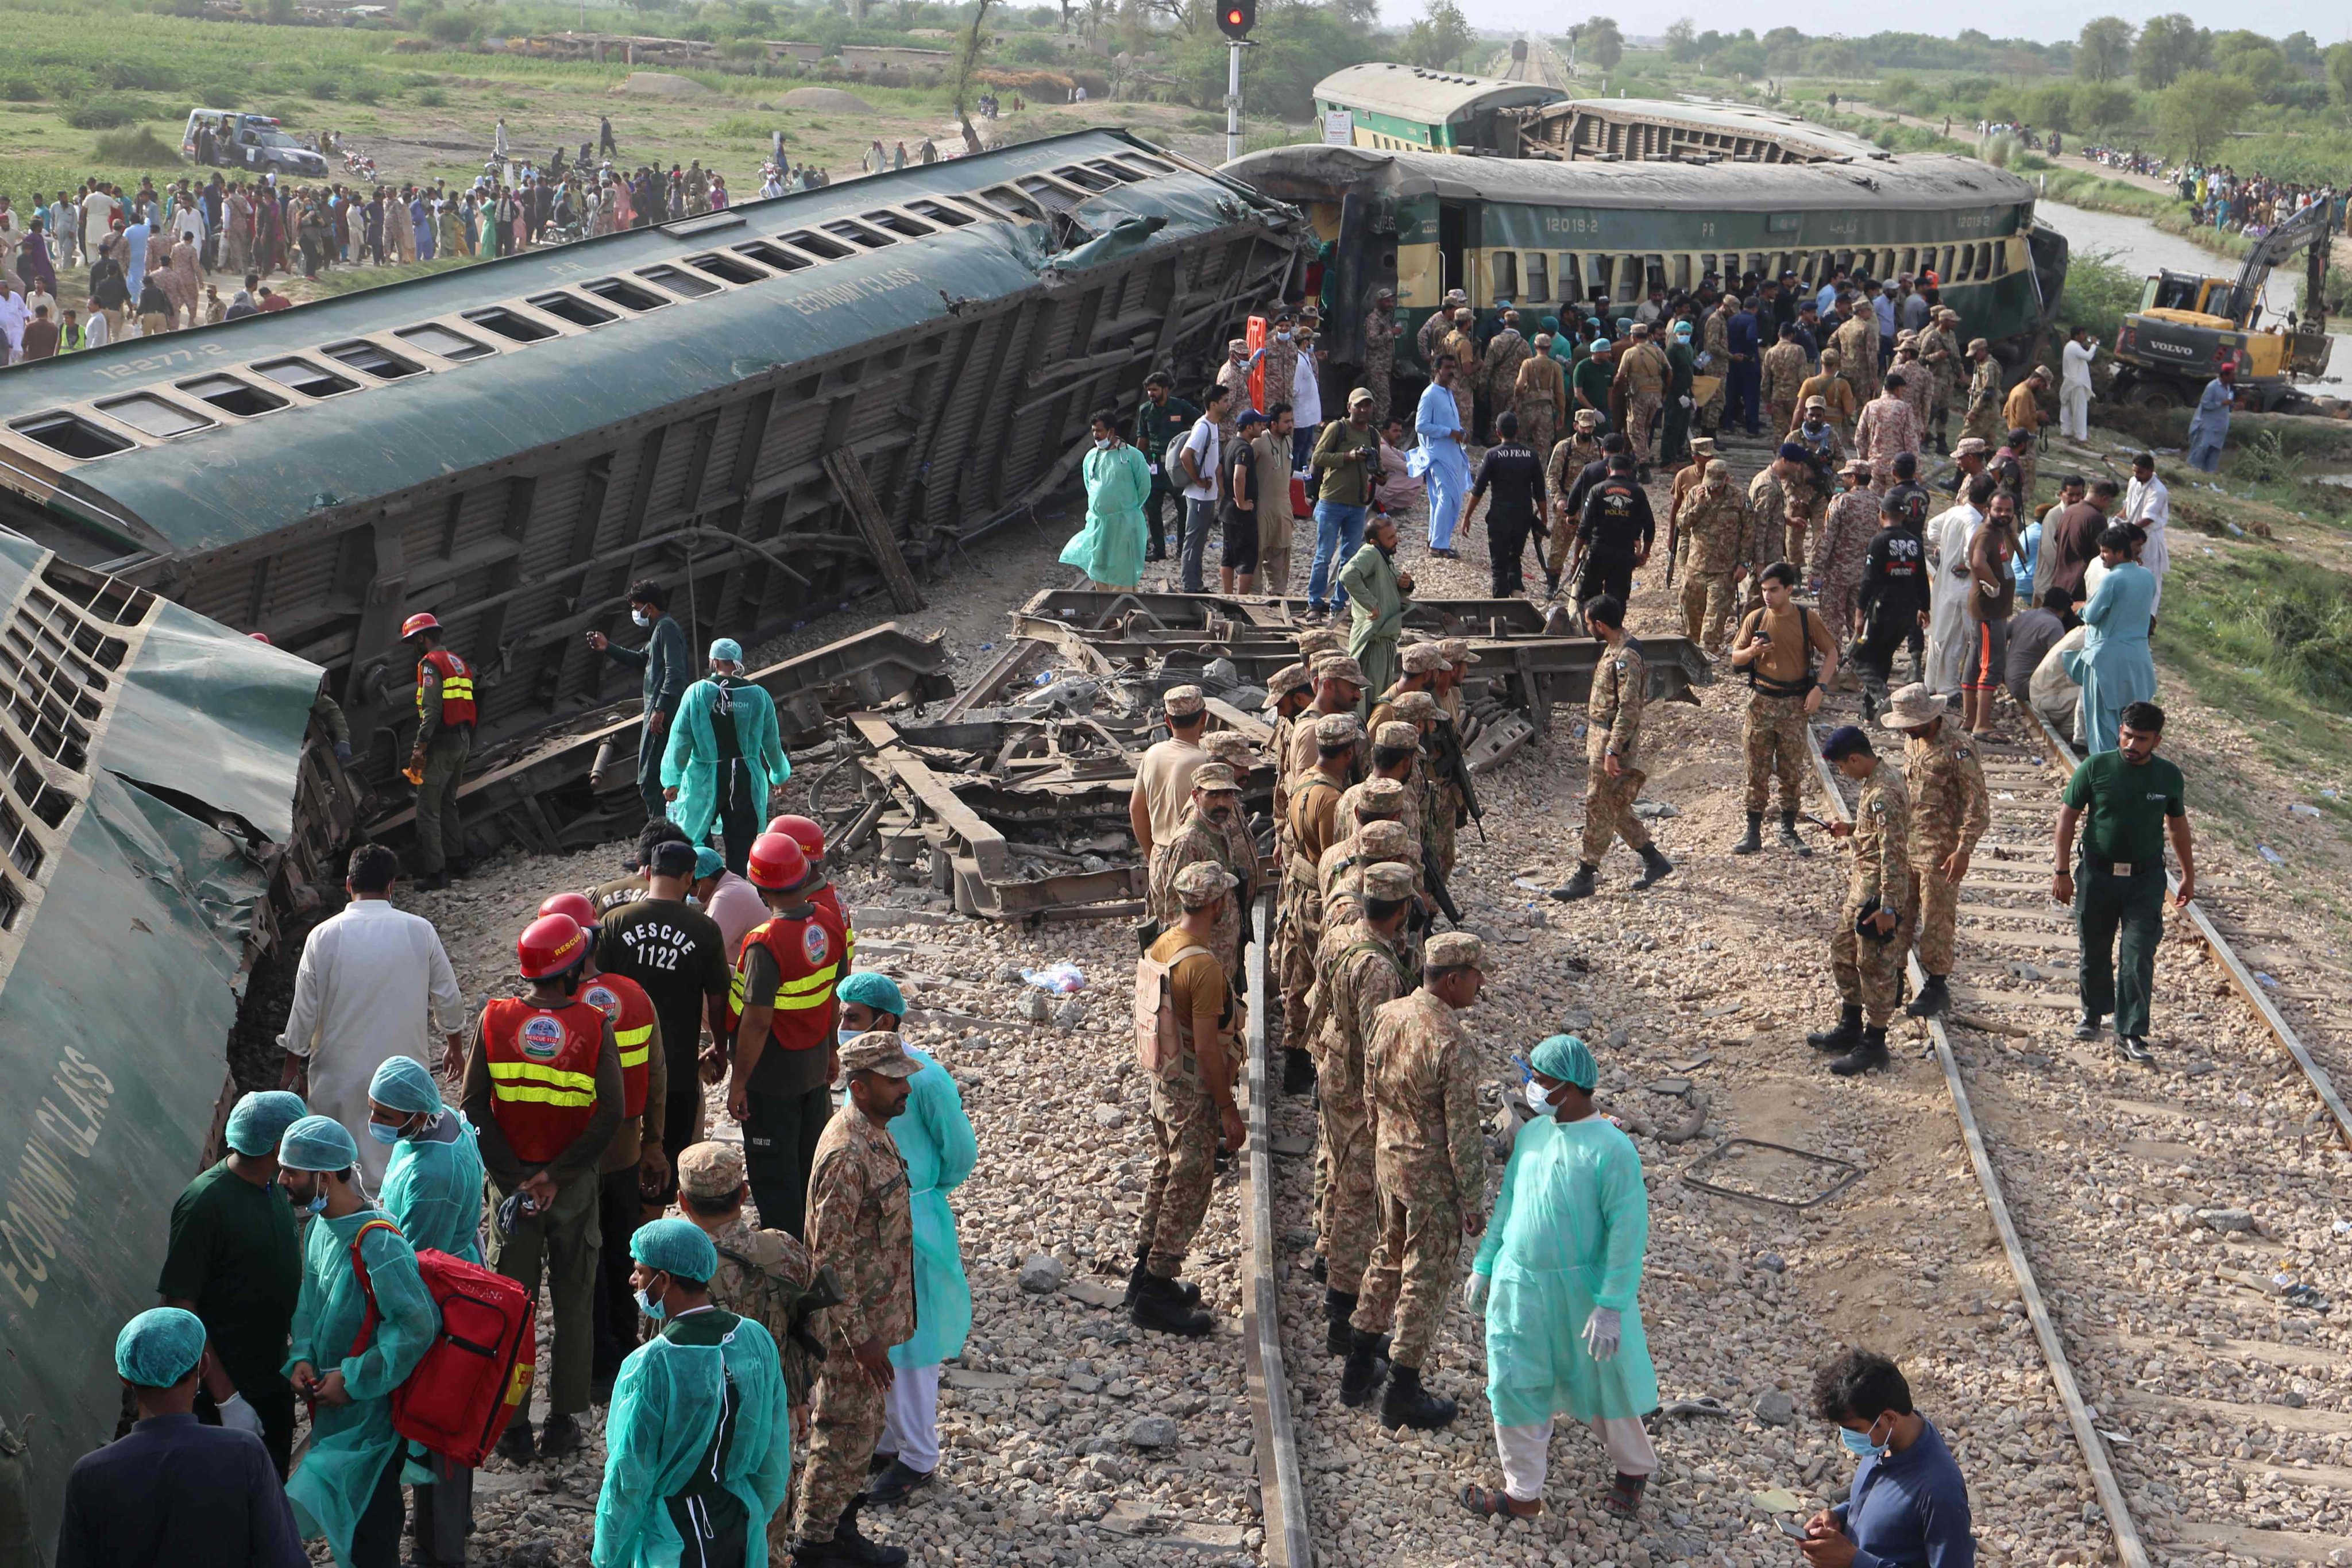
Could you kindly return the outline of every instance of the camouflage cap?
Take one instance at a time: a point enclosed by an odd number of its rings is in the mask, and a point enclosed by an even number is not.
[[[1804,402],[1803,408],[1806,413],[1817,410],[1826,411],[1828,405],[1826,397],[1821,395],[1814,395],[1807,397]]]
[[[1220,730],[1213,731],[1202,740],[1203,749],[1220,762],[1236,765],[1236,777],[1241,770],[1255,764],[1255,746],[1247,736],[1235,730]]]
[[[1691,438],[1688,444],[1693,455],[1703,457],[1712,455],[1717,449],[1717,441],[1713,437],[1698,436]]]
[[[1990,449],[1987,441],[1983,437],[1967,437],[1954,446],[1953,456],[1957,457],[1983,456]]]
[[[1471,650],[1466,640],[1460,638],[1447,638],[1441,641],[1438,646],[1448,665],[1456,668],[1483,662],[1480,657]]]
[[[1367,684],[1362,669],[1356,659],[1346,655],[1334,653],[1318,659],[1314,667],[1318,679],[1342,681],[1360,689]]]
[[[1406,674],[1419,674],[1433,672],[1446,662],[1440,647],[1433,642],[1421,642],[1405,647],[1401,653],[1402,668]]]
[[[1401,721],[1390,721],[1379,725],[1374,734],[1375,746],[1384,748],[1415,748],[1419,745],[1420,732],[1416,724]]]
[[[1589,408],[1580,408],[1575,412],[1573,422],[1578,429],[1588,429],[1597,427],[1600,416],[1598,411]]]
[[[1842,472],[1851,475],[1857,474],[1867,476],[1873,472],[1873,466],[1870,460],[1855,455],[1848,458],[1843,466]]]
[[[709,1141],[691,1145],[677,1155],[677,1171],[679,1188],[686,1195],[709,1199],[730,1197],[740,1191],[747,1178],[743,1152],[740,1145]]]
[[[1223,762],[1212,762],[1202,764],[1194,771],[1192,781],[1193,790],[1203,793],[1222,793],[1237,791],[1239,784],[1232,766]]]
[[[1990,345],[1986,339],[1979,337],[1972,339],[1967,346],[1967,352],[1972,353],[1979,350],[1985,350],[1989,351]]]
[[[1173,883],[1180,901],[1187,910],[1202,908],[1224,894],[1235,884],[1235,879],[1223,868],[1211,861],[1201,861],[1186,867],[1177,874]]]
[[[1391,704],[1398,715],[1417,724],[1433,719],[1440,711],[1435,698],[1428,691],[1416,690],[1399,694]]]
[[[1186,717],[1205,712],[1205,697],[1201,688],[1190,684],[1169,689],[1163,700],[1164,710],[1171,716]]]
[[[1311,679],[1311,668],[1320,655],[1343,650],[1346,637],[1339,631],[1329,627],[1313,627],[1297,634],[1297,643],[1302,659],[1309,667]]]
[[[1398,862],[1381,862],[1367,868],[1363,874],[1363,890],[1366,898],[1385,901],[1401,901],[1412,896],[1412,880],[1411,868]]]
[[[1426,942],[1424,952],[1424,971],[1428,972],[1462,967],[1486,968],[1481,938],[1465,931],[1448,931],[1431,936]]]
[[[1336,746],[1352,742],[1362,736],[1360,721],[1350,712],[1326,715],[1317,720],[1315,731],[1318,746]]]
[[[1411,851],[1411,836],[1402,822],[1391,818],[1366,822],[1359,830],[1357,837],[1359,849],[1362,856],[1372,861],[1402,861]]]
[[[1248,345],[1245,339],[1237,338],[1228,341],[1227,348],[1229,353],[1235,352],[1246,352]]]
[[[1304,663],[1285,666],[1268,682],[1266,698],[1262,707],[1267,710],[1275,708],[1286,697],[1301,690],[1311,689],[1312,676]]]
[[[837,1047],[840,1065],[845,1075],[867,1072],[900,1079],[911,1078],[920,1071],[922,1066],[906,1054],[899,1033],[884,1030],[861,1033]]]
[[[1396,816],[1402,812],[1405,797],[1405,787],[1401,781],[1383,778],[1371,778],[1358,787],[1360,794],[1359,816],[1381,817]]]

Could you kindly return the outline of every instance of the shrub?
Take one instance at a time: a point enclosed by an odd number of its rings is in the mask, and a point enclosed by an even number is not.
[[[44,96],[39,85],[27,78],[15,77],[0,80],[0,100],[15,102],[31,102],[41,101]]]
[[[150,127],[141,126],[134,130],[108,132],[97,136],[95,142],[96,156],[100,163],[138,168],[149,168],[176,165],[181,160],[179,149],[160,140]]]
[[[331,76],[320,76],[307,82],[302,90],[314,100],[331,100],[338,99],[342,94],[343,85],[339,79]]]
[[[83,130],[111,130],[131,125],[145,117],[145,106],[137,100],[112,97],[101,97],[86,100],[68,108],[64,117],[68,125]]]
[[[349,94],[351,100],[362,105],[373,105],[379,103],[383,96],[382,89],[371,82],[363,82],[353,85]]]
[[[417,91],[415,96],[415,104],[425,107],[441,107],[446,104],[446,95],[439,88],[425,88]]]

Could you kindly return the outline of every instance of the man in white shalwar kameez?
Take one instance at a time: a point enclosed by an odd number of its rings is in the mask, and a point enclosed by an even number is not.
[[[1972,589],[1969,561],[1973,537],[1984,521],[1982,513],[1965,500],[1928,521],[1924,535],[1931,564],[1930,621],[1924,682],[1938,695],[1958,690],[1969,642],[1967,607]]]

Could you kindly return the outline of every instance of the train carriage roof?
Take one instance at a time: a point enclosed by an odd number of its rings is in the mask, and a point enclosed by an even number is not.
[[[1973,159],[1949,154],[1915,154],[1859,166],[1839,163],[1696,164],[1680,163],[1516,160],[1304,144],[1257,152],[1224,166],[1231,175],[1285,200],[1308,199],[1320,191],[1377,190],[1399,196],[1433,195],[1448,200],[1624,209],[1672,206],[1733,212],[1761,212],[1868,206],[1896,209],[2014,204],[2033,200],[2032,184]]]
[[[915,329],[967,307],[1050,285],[1055,276],[1256,218],[1282,222],[1274,205],[1120,131],[1083,132],[737,206],[707,216],[551,247],[231,321],[0,370],[0,482],[47,508],[43,541],[85,560],[207,551],[724,391],[740,381]],[[233,369],[241,382],[290,405],[248,416],[220,417],[186,383]],[[100,455],[52,451],[26,430],[59,410],[79,410],[116,449]],[[1024,219],[1068,212],[1081,230],[1041,221],[990,221],[957,200],[992,188],[1012,188],[995,205],[1027,203]],[[731,247],[792,241],[797,263],[744,265]],[[500,310],[523,318],[539,340],[515,342],[468,315]],[[751,286],[728,287],[687,270],[687,258],[715,257]],[[635,290],[642,310],[581,289],[614,280]],[[531,306],[534,298],[611,319],[593,326]],[[393,356],[388,377],[330,351]],[[127,440],[111,426],[123,419],[162,439]],[[461,336],[402,337],[428,322]],[[266,368],[286,355],[304,362],[273,378]],[[691,293],[665,292],[661,278],[683,278]]]
[[[1315,89],[1316,99],[1423,123],[1444,123],[1475,111],[1537,106],[1562,101],[1568,95],[1543,83],[1513,81],[1383,62],[1350,66],[1319,81]]]
[[[1654,123],[1768,139],[1814,159],[1848,159],[1884,163],[1895,156],[1866,138],[1762,105],[1696,98],[1665,100],[1581,98],[1547,107],[1543,119],[1571,115],[1591,115],[1609,121]]]

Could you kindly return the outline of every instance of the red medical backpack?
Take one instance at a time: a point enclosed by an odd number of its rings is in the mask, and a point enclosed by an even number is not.
[[[536,1354],[533,1300],[518,1281],[436,1249],[425,1248],[415,1254],[420,1275],[439,1312],[439,1326],[433,1342],[408,1376],[391,1394],[395,1432],[464,1468],[478,1468],[494,1447],[510,1418],[530,1396]],[[363,1351],[381,1316],[360,1247],[365,1233],[379,1227],[400,1233],[391,1221],[376,1218],[361,1226],[351,1241],[352,1265],[368,1299],[367,1313],[350,1353]]]

